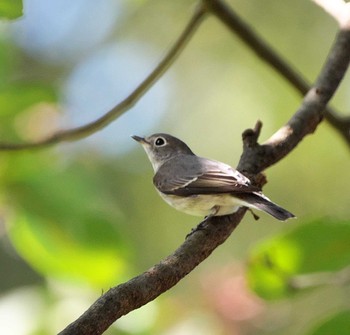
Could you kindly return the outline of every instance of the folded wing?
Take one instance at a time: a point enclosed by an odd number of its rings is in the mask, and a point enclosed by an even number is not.
[[[179,156],[166,162],[160,167],[153,180],[154,184],[161,193],[182,196],[189,196],[199,194],[241,193],[246,193],[257,192],[260,190],[256,187],[251,185],[249,179],[236,170],[223,163],[194,156],[192,157],[186,156],[186,165],[182,164],[184,157]],[[175,172],[169,175],[169,171]]]

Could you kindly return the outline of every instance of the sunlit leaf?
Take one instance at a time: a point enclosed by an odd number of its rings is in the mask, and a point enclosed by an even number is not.
[[[0,3],[0,18],[14,19],[19,17],[22,16],[23,12],[23,7],[22,0],[1,0]]]
[[[116,282],[116,280],[125,274],[125,267],[124,254],[117,245],[115,248],[97,246],[93,243],[89,246],[81,243],[68,234],[55,222],[45,221],[41,220],[37,217],[31,217],[20,214],[12,224],[10,231],[10,236],[17,250],[26,261],[39,272],[45,275],[61,279],[66,279],[72,281],[81,281],[88,282],[92,285],[99,287],[107,287]]]
[[[2,80],[0,82],[0,90],[8,86],[10,81],[11,83],[11,79],[10,77],[12,72],[14,71],[15,65],[17,65],[17,57],[16,52],[13,46],[5,40],[0,39],[0,75]]]
[[[337,314],[328,319],[320,324],[314,329],[310,332],[307,333],[307,335],[348,335],[350,330],[350,311],[348,310]]]
[[[49,132],[50,127],[54,127],[55,123],[50,112],[55,109],[54,105],[50,106],[47,103],[56,101],[56,95],[52,86],[38,83],[27,84],[23,83],[0,87],[0,116],[1,120],[0,125],[1,141],[10,141],[19,138],[30,139],[34,140],[45,136],[41,133]],[[42,119],[46,114],[46,128],[43,124],[45,120],[40,121],[40,114]],[[28,109],[37,104],[36,108]],[[50,123],[50,116],[52,120]]]
[[[267,299],[272,299],[285,297],[296,292],[296,288],[292,284],[293,279],[296,275],[336,271],[342,269],[350,264],[350,222],[329,221],[325,219],[298,227],[285,235],[279,236],[264,242],[259,245],[253,250],[249,260],[248,277],[251,287],[261,296]]]
[[[54,91],[53,87],[44,84],[36,83],[32,83],[28,84],[24,83],[13,85],[9,85],[0,90],[0,104],[1,108],[0,115],[2,117],[7,115],[12,116],[17,113],[30,106],[38,102],[51,102],[56,100],[56,95]]]
[[[44,275],[87,282],[98,287],[108,287],[114,284],[123,277],[130,268],[127,264],[128,249],[121,236],[120,228],[124,220],[115,199],[108,197],[96,182],[97,175],[92,174],[77,164],[61,172],[49,166],[56,160],[47,161],[45,168],[39,163],[36,167],[35,158],[24,155],[12,157],[12,163],[17,162],[18,170],[5,173],[7,178],[7,195],[11,200],[15,213],[10,223],[10,237],[17,251],[31,266]]]

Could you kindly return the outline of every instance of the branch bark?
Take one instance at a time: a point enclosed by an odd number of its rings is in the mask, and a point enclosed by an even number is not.
[[[248,172],[256,174],[274,164],[285,156],[296,147],[305,136],[314,132],[324,116],[327,104],[337,89],[348,67],[350,59],[350,30],[340,30],[336,38],[327,60],[319,76],[314,85],[306,94],[299,109],[292,117],[285,126],[281,128],[267,140],[264,144],[260,145],[256,142],[245,146],[238,168],[244,171],[245,166],[249,166]]]
[[[239,37],[259,58],[270,66],[290,83],[301,95],[305,95],[310,89],[310,85],[305,78],[281,57],[276,50],[275,50],[245,22],[235,13],[233,9],[228,7],[225,3],[219,0],[203,0],[206,4],[208,10],[212,12],[225,26]],[[326,107],[323,115],[326,119],[341,135],[350,148],[350,117],[343,117],[334,109],[330,107]],[[347,30],[344,23],[341,30]],[[342,21],[347,22],[343,16]],[[314,0],[321,2],[325,2],[322,0]]]
[[[176,284],[199,264],[209,256],[215,249],[227,239],[243,217],[246,209],[242,209],[231,216],[213,218],[205,230],[199,230],[188,237],[182,245],[172,254],[145,272],[127,282],[117,286],[111,289],[102,296],[78,319],[61,332],[59,335],[94,335],[101,334],[117,319],[133,310],[138,308],[153,300]]]
[[[171,255],[147,271],[125,283],[111,289],[97,300],[84,314],[60,333],[60,335],[68,335],[78,334],[83,335],[102,334],[116,319],[149,302],[173,286],[205,259],[221,244],[227,239],[240,222],[245,213],[246,209],[242,207],[239,211],[229,216],[211,218],[207,223],[204,230],[198,230],[194,233]],[[282,159],[299,144],[305,136],[315,131],[318,125],[322,120],[327,103],[334,94],[348,67],[350,59],[350,30],[342,29],[335,38],[334,44],[326,62],[315,84],[307,93],[300,107],[286,125],[279,130],[263,145],[258,145],[258,138],[261,127],[261,122],[252,130],[245,131],[243,139],[243,153],[238,166],[239,170],[254,175]],[[229,20],[231,10],[226,7],[221,11],[215,13],[219,18]],[[221,1],[205,1],[212,6],[218,4],[222,5]]]

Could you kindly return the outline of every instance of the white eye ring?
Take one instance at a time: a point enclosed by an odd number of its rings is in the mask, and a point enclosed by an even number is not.
[[[156,138],[154,144],[156,145],[154,146],[160,147],[165,146],[167,142],[166,141],[163,137],[160,137]]]

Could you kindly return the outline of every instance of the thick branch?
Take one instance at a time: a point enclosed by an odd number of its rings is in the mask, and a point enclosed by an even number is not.
[[[204,230],[198,230],[187,239],[174,253],[152,268],[135,278],[110,290],[100,298],[77,320],[60,333],[61,335],[84,334],[101,334],[110,325],[121,316],[151,301],[173,286],[207,257],[211,254],[214,249],[226,240],[241,220],[245,212],[244,207],[234,214],[224,217],[215,217],[210,219]],[[268,140],[266,144],[260,146],[257,141],[261,126],[260,122],[253,130],[244,132],[244,151],[237,169],[254,175],[281,159],[286,155],[308,134],[314,131],[321,120],[327,103],[336,90],[348,67],[350,54],[350,32],[344,30],[339,32],[326,63],[321,72],[319,77],[314,86],[305,97],[300,108],[287,124]],[[230,15],[224,11],[222,15]]]
[[[158,296],[172,287],[212,253],[215,249],[227,239],[243,217],[246,209],[242,209],[233,215],[224,217],[217,217],[213,218],[205,230],[199,230],[195,233],[189,236],[185,241],[175,252],[147,271],[125,283],[111,289],[97,300],[81,317],[62,331],[59,335],[93,335],[102,334],[115,320],[131,311],[140,307],[153,300]]]
[[[304,98],[300,107],[297,111],[284,127],[281,128],[262,145],[258,144],[246,146],[241,159],[239,168],[244,168],[240,165],[249,162],[249,172],[256,174],[274,164],[288,154],[306,135],[314,132],[323,118],[326,105],[334,94],[340,83],[349,65],[350,59],[350,30],[341,30],[337,36],[335,42],[322,71],[313,87],[308,92]]]
[[[203,0],[211,12],[246,44],[254,51],[257,56],[273,68],[289,82],[300,94],[305,95],[310,89],[310,85],[304,77],[290,65],[265,41],[245,22],[230,8],[226,4],[219,0]],[[345,118],[340,116],[339,113],[330,107],[326,107],[324,115],[326,119],[342,136],[350,147],[350,117]]]
[[[125,112],[132,108],[173,63],[185,47],[205,16],[205,11],[202,6],[198,6],[186,27],[176,42],[158,65],[140,85],[126,98],[108,112],[96,120],[86,125],[71,129],[60,131],[43,140],[37,142],[17,143],[0,143],[0,150],[6,151],[10,151],[30,149],[41,148],[62,142],[79,140],[93,134],[102,129],[111,123]]]

